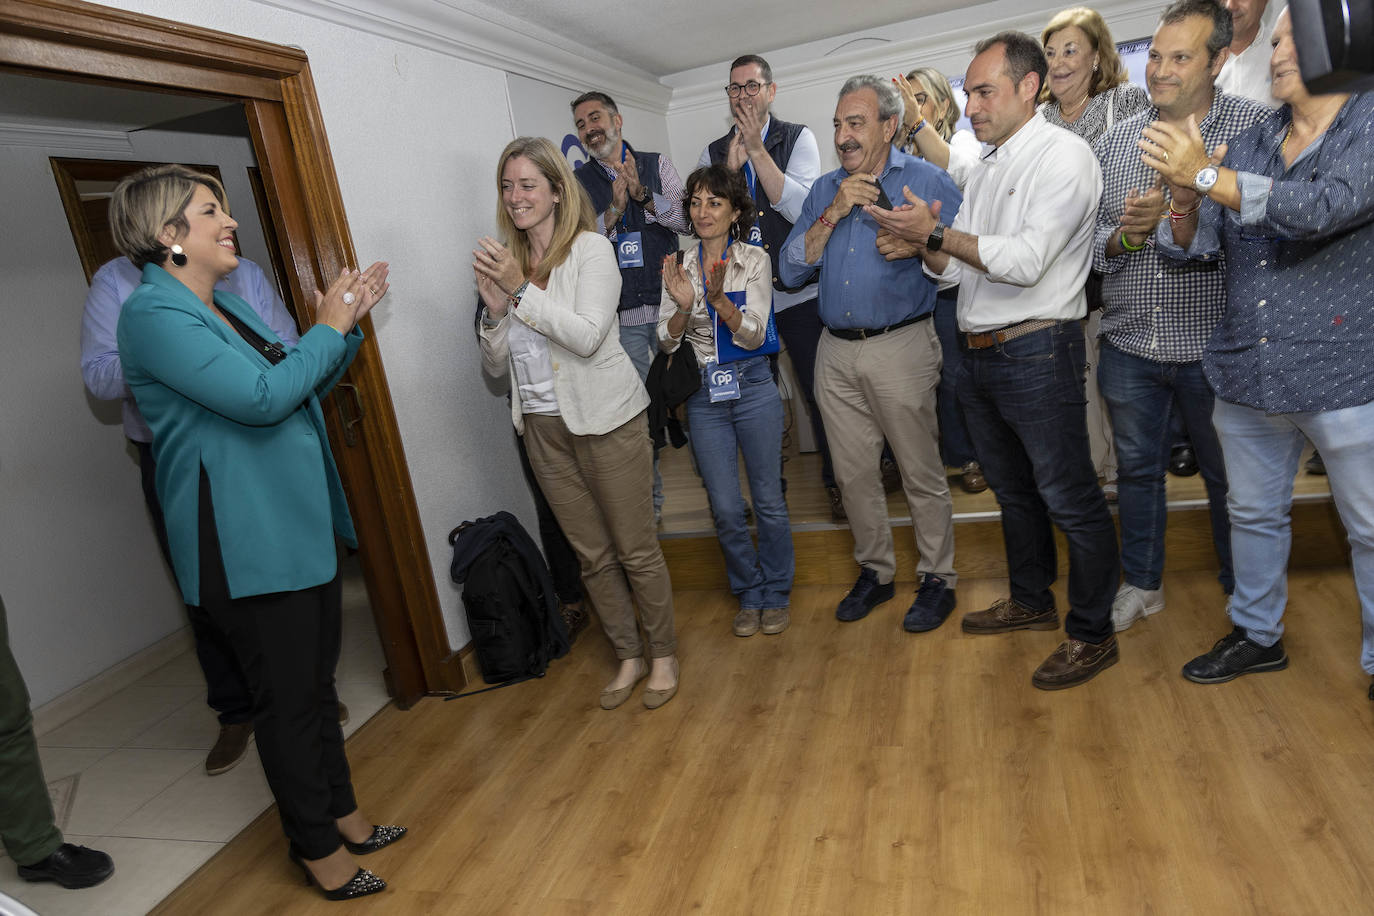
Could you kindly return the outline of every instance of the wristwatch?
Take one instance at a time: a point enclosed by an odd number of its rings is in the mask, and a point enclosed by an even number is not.
[[[929,235],[925,246],[928,251],[937,252],[941,249],[943,242],[945,225],[938,222]]]
[[[1208,165],[1199,170],[1196,174],[1193,180],[1193,185],[1194,189],[1201,193],[1206,194],[1216,183],[1219,177],[1218,169],[1214,166]]]

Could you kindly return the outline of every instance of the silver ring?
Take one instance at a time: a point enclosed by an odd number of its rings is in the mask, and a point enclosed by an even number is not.
[[[345,305],[352,305],[356,301],[354,295],[350,292],[345,292],[342,296],[342,300]]]

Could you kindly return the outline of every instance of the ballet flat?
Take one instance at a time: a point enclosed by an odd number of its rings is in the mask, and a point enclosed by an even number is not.
[[[353,855],[366,855],[388,846],[403,837],[407,832],[407,828],[403,826],[389,825],[374,825],[371,835],[362,842],[356,843],[344,840],[344,845]]]
[[[641,669],[630,686],[613,689],[609,688],[602,690],[600,697],[600,707],[605,710],[612,710],[623,704],[630,696],[638,682],[648,676],[649,666],[641,660]]]
[[[643,705],[649,709],[655,709],[664,705],[675,696],[678,690],[678,683],[674,683],[671,687],[661,690],[646,687],[643,693]]]

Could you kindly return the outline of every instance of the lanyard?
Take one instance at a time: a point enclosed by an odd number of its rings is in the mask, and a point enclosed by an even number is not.
[[[744,174],[748,187],[751,198],[754,198],[755,189],[756,175],[751,162],[746,161],[743,168]],[[769,131],[771,127],[771,118],[762,131],[762,138],[765,142]]]

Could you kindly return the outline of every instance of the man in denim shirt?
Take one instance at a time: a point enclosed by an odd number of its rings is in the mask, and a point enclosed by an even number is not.
[[[963,197],[945,171],[890,146],[902,118],[903,102],[890,80],[871,75],[851,77],[841,89],[834,119],[834,142],[842,167],[816,179],[785,244],[779,266],[782,283],[800,287],[820,272],[819,315],[826,329],[817,348],[814,390],[829,437],[835,473],[855,542],[854,557],[861,567],[858,581],[836,610],[838,620],[855,621],[894,596],[895,552],[879,468],[884,437],[891,444],[900,471],[919,553],[917,572],[922,582],[902,625],[912,633],[938,628],[956,604],[951,496],[938,448],[935,400],[943,356],[931,322],[937,286],[923,274],[920,260],[909,255],[885,257],[883,233],[865,206],[884,196],[899,202],[904,187],[941,202],[951,216],[959,209]]]
[[[1362,668],[1374,675],[1374,367],[1370,355],[1374,350],[1374,95],[1310,95],[1302,81],[1287,12],[1276,23],[1271,67],[1273,93],[1285,106],[1232,142],[1219,169],[1212,164],[1195,124],[1183,129],[1157,122],[1143,133],[1142,160],[1165,177],[1172,189],[1174,218],[1155,235],[1161,250],[1198,259],[1225,250],[1229,309],[1207,345],[1203,368],[1217,395],[1214,420],[1226,457],[1236,586],[1229,610],[1234,628],[1208,652],[1184,665],[1183,676],[1198,683],[1219,683],[1247,673],[1287,667],[1281,620],[1287,599],[1286,569],[1290,544],[1289,505],[1305,434],[1325,457],[1334,501],[1348,533],[1363,622]]]

